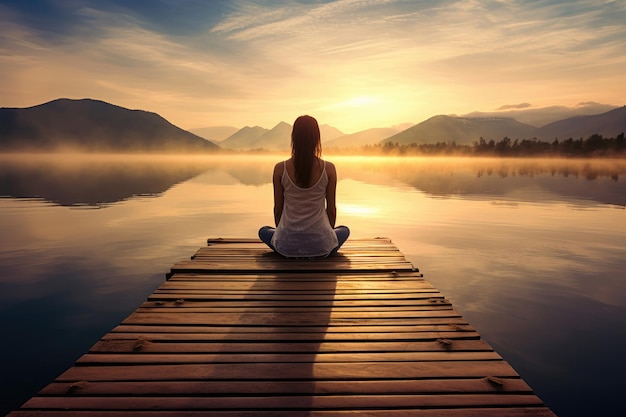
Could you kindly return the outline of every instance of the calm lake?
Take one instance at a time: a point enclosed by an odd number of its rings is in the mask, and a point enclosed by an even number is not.
[[[559,416],[625,416],[624,392],[626,325],[626,160],[596,160],[340,157],[327,156],[338,167],[338,224],[348,224],[354,237],[388,236],[424,275],[536,391]],[[255,237],[259,226],[273,223],[271,174],[274,163],[286,156],[224,156],[206,157],[0,156],[0,318],[2,325],[0,368],[0,416],[13,410],[66,369],[101,337],[133,311],[164,279],[173,263],[188,258],[211,237]]]

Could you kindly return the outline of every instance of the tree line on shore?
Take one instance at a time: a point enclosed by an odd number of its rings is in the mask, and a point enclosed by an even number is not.
[[[623,132],[613,138],[606,138],[599,134],[594,134],[585,139],[581,138],[576,140],[571,138],[560,141],[556,139],[551,142],[540,140],[536,138],[528,139],[513,139],[506,137],[497,142],[493,140],[488,141],[481,137],[480,140],[470,145],[460,145],[453,142],[441,142],[433,144],[400,144],[396,142],[385,142],[381,144],[367,145],[357,149],[332,149],[332,153],[339,154],[352,154],[356,151],[360,154],[407,155],[434,155],[483,156],[537,157],[542,156],[575,157],[626,157],[626,143]]]

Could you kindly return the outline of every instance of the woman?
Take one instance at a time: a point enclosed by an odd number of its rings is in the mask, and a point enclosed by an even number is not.
[[[273,250],[286,257],[324,257],[335,253],[348,238],[350,232],[347,226],[334,227],[336,218],[336,205],[335,201],[337,178],[335,166],[331,163],[321,159],[320,129],[315,118],[306,115],[298,117],[294,123],[291,137],[292,155],[290,159],[276,164],[273,175],[274,197],[274,215],[276,227],[264,226],[259,231],[259,237]]]

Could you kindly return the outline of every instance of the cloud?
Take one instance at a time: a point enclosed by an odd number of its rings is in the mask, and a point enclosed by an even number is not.
[[[501,110],[518,109],[522,109],[527,108],[533,106],[529,103],[519,103],[521,104],[505,105],[501,106],[496,110]]]
[[[211,32],[227,34],[230,38],[242,41],[292,34],[316,34],[323,37],[326,28],[333,27],[338,28],[372,22],[374,15],[371,14],[372,9],[376,9],[380,6],[393,5],[397,1],[387,0],[339,0],[321,4],[315,4],[277,3],[261,5],[248,2],[238,2],[236,11],[212,28]],[[380,20],[380,16],[376,16],[374,20]]]

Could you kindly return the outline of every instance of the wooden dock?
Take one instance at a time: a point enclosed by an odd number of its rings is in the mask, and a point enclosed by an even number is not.
[[[9,417],[101,417],[105,416],[158,417],[270,417],[335,417],[357,416],[380,417],[486,417],[555,416],[507,362],[491,348],[438,291],[429,284],[388,238],[349,240],[337,256],[322,260],[288,260],[275,255],[256,239],[216,239],[197,251],[191,260],[174,264],[164,283],[137,310],[107,334],[71,367]]]

